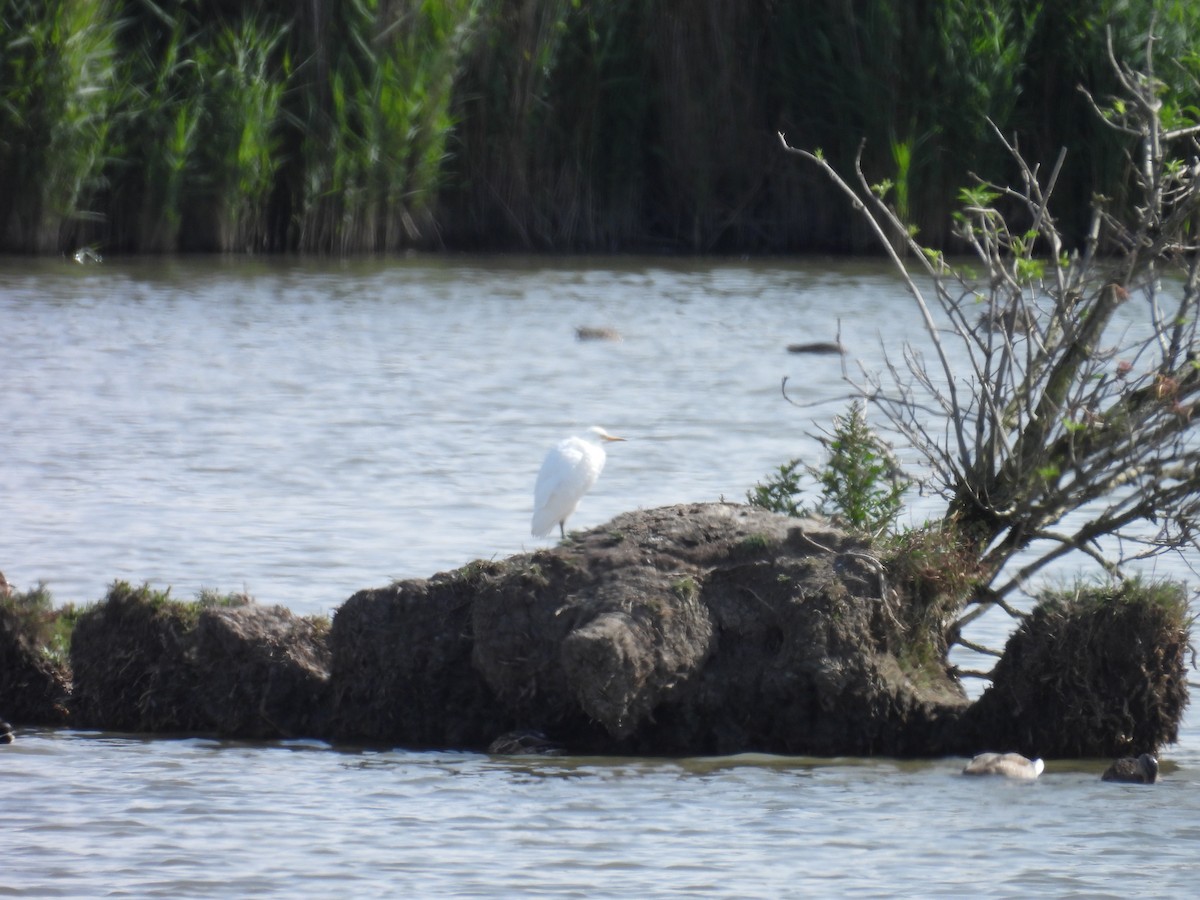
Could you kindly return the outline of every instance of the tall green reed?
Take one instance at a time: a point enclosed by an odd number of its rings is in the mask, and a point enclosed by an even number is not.
[[[352,0],[330,10],[323,32],[298,45],[298,63],[287,73],[295,92],[292,112],[293,127],[299,132],[300,164],[295,186],[294,220],[299,248],[308,251],[384,250],[435,240],[430,209],[439,186],[447,140],[454,123],[450,110],[451,89],[474,31],[479,0],[431,0],[387,3]]]
[[[1118,56],[1137,59],[1151,22],[1166,57],[1184,64],[1200,50],[1200,5],[1180,0],[944,0],[748,4],[739,0],[618,0],[600,5],[567,0],[255,0],[0,0],[0,241],[6,249],[46,250],[98,238],[114,249],[142,251],[196,249],[346,252],[440,245],[592,250],[665,248],[698,251],[849,249],[868,245],[824,186],[782,159],[774,133],[780,129],[846,167],[865,138],[864,169],[920,229],[922,243],[939,247],[949,240],[949,212],[970,171],[1002,181],[1011,174],[986,120],[1017,136],[1031,158],[1053,159],[1065,144],[1076,163],[1064,173],[1058,195],[1085,215],[1094,185],[1125,163],[1122,141],[1099,122],[1075,87],[1082,83],[1102,98],[1110,84],[1104,26],[1113,25]],[[1177,70],[1156,72],[1167,86],[1185,83]]]
[[[482,6],[478,32],[462,77],[455,84],[454,113],[461,123],[454,133],[450,188],[442,192],[440,208],[448,235],[458,243],[543,249],[614,248],[646,228],[645,184],[654,177],[647,164],[654,149],[648,145],[647,125],[655,91],[647,28],[656,0],[585,4],[567,0],[497,0]]]
[[[1009,126],[1019,93],[1025,50],[1037,21],[1038,5],[1021,15],[1008,0],[942,0],[908,4],[867,0],[854,4],[829,4],[818,9],[782,7],[773,37],[780,119],[811,146],[819,146],[840,166],[848,169],[861,149],[864,172],[874,182],[889,182],[894,189],[890,199],[922,231],[922,240],[938,246],[946,239],[955,188],[966,181],[968,166],[987,173],[1003,159],[986,122],[990,116],[1002,128]],[[841,244],[874,241],[866,235],[844,231],[838,239]],[[846,229],[854,227],[842,220],[831,227]]]
[[[284,84],[272,70],[274,57],[286,34],[287,26],[270,18],[247,17],[237,22],[216,25],[195,52],[196,74],[203,87],[200,95],[201,123],[206,138],[198,146],[195,182],[188,201],[199,210],[207,210],[210,230],[206,242],[223,250],[258,250],[268,248],[267,210],[279,165],[282,148],[279,131]]]
[[[111,157],[107,172],[110,189],[108,200],[112,218],[110,241],[120,248],[149,253],[178,250],[185,211],[187,179],[196,157],[201,136],[201,85],[193,56],[198,34],[191,4],[185,0],[158,4],[143,0],[124,4],[120,35],[119,85],[114,102],[110,138]]]
[[[1101,102],[1118,93],[1108,56],[1107,35],[1111,32],[1115,56],[1135,67],[1144,63],[1147,37],[1153,31],[1156,58],[1160,61],[1154,72],[1165,88],[1200,105],[1183,64],[1200,50],[1200,5],[1186,0],[1061,0],[1036,4],[1039,13],[1036,31],[1026,52],[1012,131],[1019,135],[1026,158],[1051,161],[1065,148],[1068,161],[1056,189],[1063,229],[1070,236],[1083,236],[1089,224],[1091,204],[1099,185],[1121,184],[1120,172],[1127,164],[1126,139],[1104,124],[1078,90],[1082,85]],[[1112,196],[1114,212],[1128,199],[1124,196]]]
[[[114,77],[115,25],[104,0],[3,0],[0,4],[0,242],[7,247],[24,251],[49,252],[71,249],[81,225],[102,215],[93,203],[100,181]]]

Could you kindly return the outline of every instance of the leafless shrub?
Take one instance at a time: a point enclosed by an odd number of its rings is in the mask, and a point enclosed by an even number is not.
[[[1065,151],[1048,171],[1024,158],[1017,143],[994,129],[1018,168],[1019,184],[1004,186],[978,179],[962,192],[955,230],[974,256],[974,265],[958,264],[923,246],[887,202],[889,184],[872,184],[861,170],[861,152],[852,179],[845,179],[816,151],[793,148],[780,133],[784,149],[816,164],[850,200],[877,236],[913,297],[932,346],[931,358],[906,344],[901,359],[885,358],[883,371],[852,378],[853,387],[881,410],[892,427],[931,467],[931,483],[946,501],[945,521],[981,562],[973,603],[952,627],[954,633],[996,604],[1019,616],[1008,600],[1036,573],[1068,553],[1084,553],[1107,574],[1119,578],[1128,564],[1157,554],[1197,547],[1196,519],[1200,508],[1200,443],[1195,430],[1200,374],[1196,335],[1200,316],[1200,258],[1196,244],[1200,214],[1199,125],[1188,118],[1188,106],[1153,76],[1153,38],[1149,38],[1140,70],[1116,60],[1109,37],[1109,56],[1123,94],[1091,103],[1104,120],[1129,138],[1129,201],[1120,215],[1106,196],[1095,196],[1090,231],[1082,242],[1070,247],[1051,210],[1055,185],[1065,164]],[[949,352],[955,342],[966,352]]]

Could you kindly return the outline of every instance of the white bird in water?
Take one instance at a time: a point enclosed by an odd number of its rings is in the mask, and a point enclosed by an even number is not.
[[[997,775],[1012,779],[1033,781],[1044,771],[1044,762],[1040,758],[1031,760],[1017,753],[998,753],[990,752],[976,755],[963,770],[963,775]]]
[[[556,523],[559,527],[561,536],[565,538],[565,521],[575,510],[580,500],[595,483],[607,461],[603,443],[626,440],[610,434],[602,427],[592,426],[585,437],[575,436],[565,439],[547,453],[537,478],[531,531],[534,536],[543,537],[551,532]]]

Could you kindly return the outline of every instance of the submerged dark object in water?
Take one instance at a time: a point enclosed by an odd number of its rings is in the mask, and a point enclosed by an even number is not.
[[[1148,784],[1157,783],[1159,771],[1159,762],[1153,754],[1144,753],[1135,758],[1128,757],[1115,760],[1102,775],[1102,780],[1107,781]]]
[[[525,755],[558,756],[565,754],[565,747],[551,740],[543,732],[531,730],[516,730],[499,736],[489,746],[487,752],[492,755]]]
[[[803,354],[828,355],[844,355],[846,351],[845,347],[839,342],[811,342],[800,344],[790,344],[786,347],[789,353]]]
[[[582,326],[576,327],[576,338],[580,341],[622,341],[622,336],[616,329],[609,327]]]
[[[984,775],[994,775],[1016,780],[1035,781],[1044,769],[1044,761],[1039,758],[1031,760],[1020,754],[987,752],[975,756],[964,768],[962,774],[975,776]]]

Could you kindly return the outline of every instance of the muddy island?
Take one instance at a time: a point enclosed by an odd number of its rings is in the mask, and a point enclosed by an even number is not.
[[[378,745],[484,751],[496,744],[590,754],[698,755],[755,752],[815,755],[941,756],[997,748],[1044,756],[1109,756],[1154,751],[1175,739],[1186,702],[1186,605],[1124,598],[1040,606],[1013,634],[983,696],[972,704],[946,657],[947,598],[931,593],[907,561],[816,519],[793,519],[739,503],[686,504],[625,514],[549,549],[355,593],[326,622],[237,597],[218,604],[175,601],[150,589],[116,582],[102,602],[78,612],[67,661],[54,667],[18,615],[0,616],[0,713],[16,723],[147,733],[201,733],[233,738],[313,738]]]

